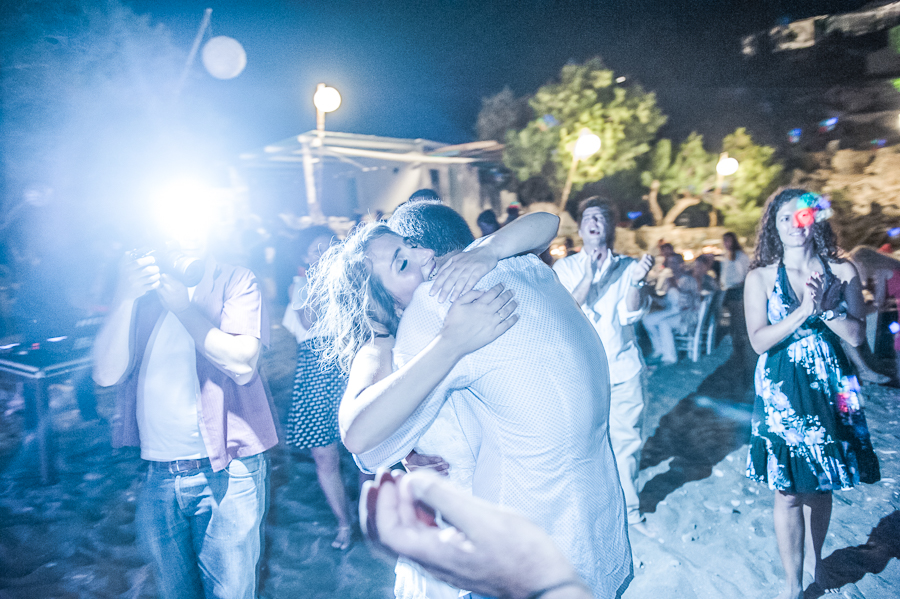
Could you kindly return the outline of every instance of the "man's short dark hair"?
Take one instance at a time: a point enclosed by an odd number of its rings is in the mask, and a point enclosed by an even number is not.
[[[424,188],[416,191],[409,197],[408,202],[412,203],[420,201],[424,201],[441,203],[441,198],[435,190],[428,188]]]
[[[616,210],[611,201],[600,196],[593,196],[583,200],[578,204],[577,215],[577,221],[580,228],[584,212],[589,208],[599,208],[606,230],[607,247],[612,248],[614,245],[616,230],[616,225],[618,221]]]
[[[396,209],[388,222],[388,226],[397,233],[414,243],[433,250],[438,258],[453,251],[461,251],[474,241],[474,235],[463,217],[450,207],[428,201],[406,202]]]

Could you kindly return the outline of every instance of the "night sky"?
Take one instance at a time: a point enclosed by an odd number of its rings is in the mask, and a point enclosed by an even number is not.
[[[530,94],[556,76],[563,64],[600,55],[611,69],[657,92],[660,106],[671,119],[661,132],[678,140],[695,128],[713,139],[746,124],[767,142],[762,118],[739,103],[721,104],[721,89],[729,89],[734,97],[743,95],[739,37],[786,20],[858,9],[866,2],[842,0],[678,0],[481,2],[470,0],[428,0],[416,2],[339,1],[305,2],[270,0],[263,2],[180,0],[123,0],[139,14],[150,14],[152,21],[168,28],[177,46],[189,49],[205,7],[214,8],[209,35],[228,35],[242,42],[248,55],[247,69],[235,80],[219,81],[207,75],[198,60],[190,86],[228,119],[228,137],[235,152],[251,149],[315,127],[315,115],[311,98],[318,81],[338,88],[344,98],[341,108],[327,117],[327,128],[347,132],[403,137],[421,137],[454,144],[474,140],[476,118],[483,98],[509,86],[518,95]]]

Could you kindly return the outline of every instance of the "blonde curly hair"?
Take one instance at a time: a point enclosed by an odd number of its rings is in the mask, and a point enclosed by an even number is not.
[[[344,372],[348,372],[357,352],[377,335],[395,335],[400,316],[396,301],[372,270],[372,264],[365,254],[373,240],[389,235],[400,237],[382,222],[357,226],[344,241],[328,249],[308,275],[309,285],[308,306],[315,312],[317,319],[311,331],[317,340],[316,347],[323,360],[336,362]]]

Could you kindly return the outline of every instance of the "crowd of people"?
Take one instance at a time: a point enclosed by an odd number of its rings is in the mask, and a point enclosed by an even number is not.
[[[827,199],[804,190],[783,189],[768,199],[751,259],[734,233],[725,233],[722,256],[700,255],[689,267],[671,244],[659,244],[659,262],[650,254],[635,258],[615,253],[616,213],[613,203],[595,196],[581,202],[576,216],[582,248],[549,266],[538,257],[556,237],[560,219],[545,211],[477,221],[484,235],[476,240],[465,220],[431,193],[419,193],[396,208],[389,219],[361,224],[342,240],[324,225],[302,230],[295,245],[296,270],[281,323],[298,341],[296,373],[283,442],[311,452],[320,486],[338,525],[332,545],[338,552],[351,546],[355,521],[340,471],[340,444],[350,451],[367,481],[360,487],[360,528],[367,538],[397,555],[395,593],[398,598],[505,597],[544,599],[622,596],[633,576],[629,534],[657,534],[640,510],[637,483],[648,370],[678,362],[677,337],[697,327],[700,302],[725,306],[736,364],[753,370],[756,395],[746,476],[775,490],[774,530],[786,576],[784,599],[803,597],[805,573],[825,591],[832,586],[820,555],[831,513],[831,492],[879,480],[878,462],[866,426],[858,375],[872,357],[864,351],[868,313],[884,308],[888,296],[900,297],[899,261],[861,248],[850,259],[839,250],[829,223]],[[115,298],[95,344],[95,381],[117,389],[116,445],[137,445],[150,466],[141,488],[137,519],[139,539],[151,557],[163,597],[255,597],[268,461],[265,453],[278,442],[274,417],[257,370],[270,328],[264,291],[251,270],[214,261],[200,236],[180,241],[183,253],[204,261],[203,279],[190,287],[170,272],[162,272],[152,256],[127,255],[121,265]],[[872,280],[874,309],[863,301],[863,285]]]

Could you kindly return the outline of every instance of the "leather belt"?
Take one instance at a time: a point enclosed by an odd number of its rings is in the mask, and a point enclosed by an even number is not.
[[[172,474],[177,474],[194,471],[204,468],[211,467],[210,458],[203,458],[201,459],[190,459],[178,460],[167,462],[152,462],[159,468],[167,470]]]

